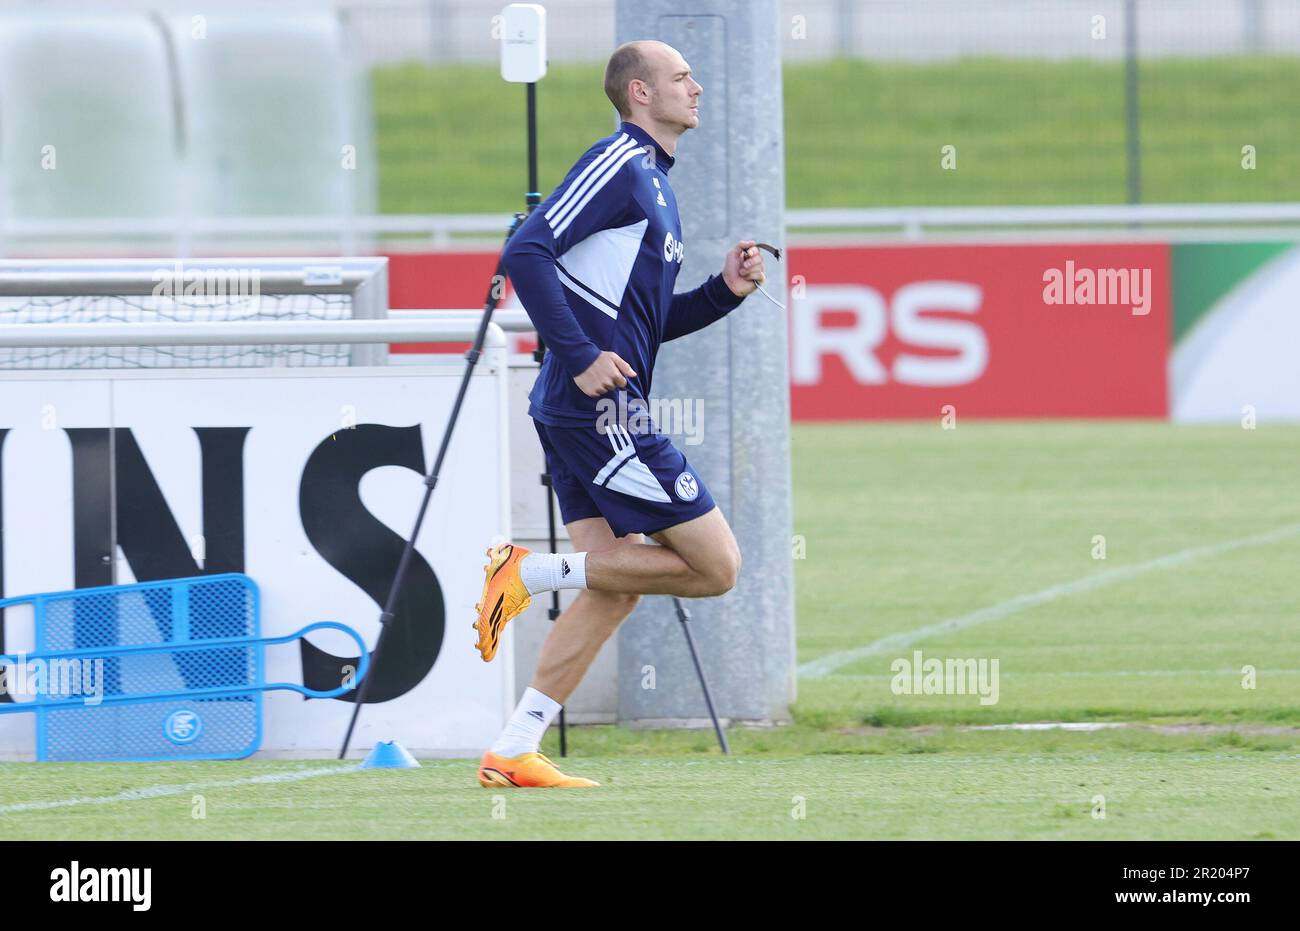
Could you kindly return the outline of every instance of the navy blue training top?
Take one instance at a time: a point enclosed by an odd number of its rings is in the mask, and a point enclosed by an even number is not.
[[[652,372],[660,343],[694,332],[722,318],[742,302],[716,273],[692,292],[672,293],[684,252],[676,199],[667,178],[674,161],[642,127],[624,121],[617,132],[591,145],[570,170],[561,184],[536,208],[509,240],[502,257],[516,292],[548,350],[530,396],[530,417],[552,426],[591,426],[598,417],[598,399],[586,396],[572,379],[585,371],[602,351],[614,351],[638,374],[628,379],[627,404],[649,398]]]

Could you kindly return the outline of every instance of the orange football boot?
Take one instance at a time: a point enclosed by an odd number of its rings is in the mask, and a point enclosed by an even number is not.
[[[485,788],[506,787],[573,788],[598,787],[599,783],[585,778],[566,776],[544,755],[539,752],[530,752],[514,757],[499,756],[488,750],[482,757],[477,775],[480,783]]]
[[[485,568],[485,580],[481,600],[474,606],[478,612],[474,627],[479,636],[476,646],[485,662],[491,661],[496,654],[505,624],[530,606],[531,598],[520,576],[519,563],[531,550],[507,542],[490,548],[486,551],[489,561]]]

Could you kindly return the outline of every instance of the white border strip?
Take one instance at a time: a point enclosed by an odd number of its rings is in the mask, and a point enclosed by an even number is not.
[[[1182,565],[1193,561],[1243,548],[1271,544],[1300,534],[1300,524],[1294,524],[1256,535],[1212,545],[1189,548],[1139,564],[1109,570],[1014,598],[970,613],[912,630],[890,635],[863,646],[836,652],[801,665],[798,669],[798,676],[812,679],[826,677],[837,669],[874,655],[899,652],[921,641],[936,635],[955,632],[987,622],[999,620],[1026,609],[1055,601],[1062,598],[1125,581],[1152,571]]]
[[[115,795],[17,803],[0,806],[0,815],[90,805],[101,805],[179,795],[199,790],[235,787],[239,786],[300,781],[318,777],[356,772],[361,769],[360,764],[265,774],[259,776],[214,782],[148,786],[124,791]]]

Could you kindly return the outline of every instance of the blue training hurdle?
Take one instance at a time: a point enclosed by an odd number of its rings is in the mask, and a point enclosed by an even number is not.
[[[35,713],[37,761],[138,761],[232,759],[250,756],[262,741],[262,692],[291,689],[309,698],[332,699],[348,692],[364,679],[371,658],[358,632],[337,622],[316,622],[285,636],[261,638],[259,590],[251,577],[237,573],[215,575],[29,595],[0,600],[0,611],[27,604],[33,608],[35,649],[31,653],[1,654],[6,686],[0,693],[0,713]],[[360,659],[355,674],[338,688],[320,692],[293,682],[265,682],[264,653],[266,646],[290,643],[320,629],[340,630],[356,642]],[[14,692],[32,692],[30,701],[14,701]]]

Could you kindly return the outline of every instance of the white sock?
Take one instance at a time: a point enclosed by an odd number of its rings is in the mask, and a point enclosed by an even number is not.
[[[586,589],[585,561],[587,552],[556,554],[530,553],[520,561],[521,578],[530,595],[542,591],[574,589],[579,590]]]
[[[515,757],[525,753],[538,751],[544,733],[562,706],[538,690],[528,687],[507,724],[491,748],[492,753],[507,757]]]

